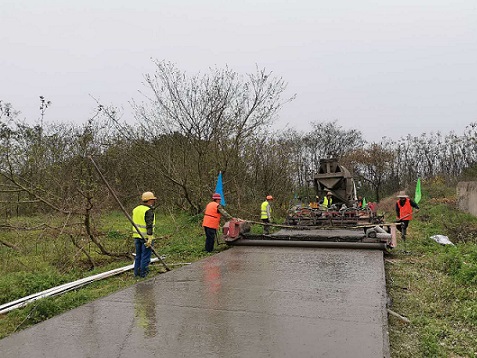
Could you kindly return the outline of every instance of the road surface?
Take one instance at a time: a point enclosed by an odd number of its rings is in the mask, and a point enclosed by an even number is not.
[[[138,283],[131,287],[90,303],[0,340],[0,357],[20,358],[49,357],[73,358],[86,357],[280,357],[390,357],[387,329],[386,295],[383,253],[378,250],[355,250],[281,247],[235,247],[192,264]]]

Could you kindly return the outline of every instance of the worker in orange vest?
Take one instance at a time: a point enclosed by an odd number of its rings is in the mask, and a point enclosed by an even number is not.
[[[407,196],[403,190],[397,196],[398,199],[396,203],[396,211],[397,221],[401,223],[401,232],[403,240],[406,240],[406,235],[407,229],[409,222],[412,218],[413,208],[419,209],[419,207],[414,201],[410,199],[408,195]]]
[[[224,208],[220,205],[221,197],[220,193],[214,193],[212,196],[212,201],[206,206],[202,225],[204,228],[206,237],[205,246],[205,251],[212,252],[214,248],[214,243],[220,223],[220,220],[222,215],[228,220],[232,219],[232,216],[227,213]]]

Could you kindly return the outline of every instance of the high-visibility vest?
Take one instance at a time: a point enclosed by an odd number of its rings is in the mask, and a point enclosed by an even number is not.
[[[146,212],[152,208],[148,206],[141,204],[133,209],[132,215],[132,219],[135,224],[143,235],[145,238],[147,235],[147,229],[146,225],[145,216]],[[133,225],[132,230],[133,232],[132,237],[135,238],[141,238],[141,236]],[[155,222],[155,214],[154,216],[153,224],[153,228],[154,230]]]
[[[401,205],[400,199],[399,201],[398,199],[397,204],[399,208],[399,219],[406,220],[412,220],[412,208],[409,197],[408,199],[407,197],[404,205]]]
[[[268,201],[264,201],[261,205],[261,219],[269,219],[269,215],[267,211],[267,207],[269,207],[269,212],[271,217],[272,210],[270,205]]]
[[[217,229],[219,228],[221,215],[218,211],[218,209],[219,203],[218,203],[214,201],[209,203],[206,207],[203,221],[202,226],[210,228]]]
[[[332,205],[332,200],[331,196],[328,200],[328,198],[326,195],[323,199],[323,203],[322,205],[327,208]]]

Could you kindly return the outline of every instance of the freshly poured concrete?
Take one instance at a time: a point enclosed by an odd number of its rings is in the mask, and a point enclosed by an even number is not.
[[[389,357],[387,330],[386,294],[382,251],[298,248],[253,247],[236,247],[193,264],[155,277],[102,299],[90,303],[6,338],[0,341],[0,357],[211,357]]]

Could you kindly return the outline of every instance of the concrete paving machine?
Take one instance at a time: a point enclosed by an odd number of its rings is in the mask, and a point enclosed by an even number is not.
[[[378,215],[376,203],[370,203],[361,207],[356,197],[354,181],[349,171],[334,159],[321,159],[319,171],[312,177],[317,200],[331,193],[331,204],[324,206],[321,202],[296,203],[288,210],[285,225],[271,224],[265,224],[258,222],[235,220],[229,221],[223,228],[223,239],[228,245],[297,246],[364,248],[387,249],[396,247],[396,224],[384,224],[384,215]],[[270,235],[255,234],[250,231],[251,224],[269,225],[282,229]]]
[[[317,247],[329,247],[369,249],[378,249],[383,250],[392,249],[397,246],[396,232],[396,223],[385,224],[366,224],[357,226],[343,227],[329,227],[293,226],[273,224],[267,224],[281,229],[269,235],[253,233],[250,226],[257,223],[244,220],[233,219],[224,224],[221,238],[229,245],[273,246]]]
[[[384,217],[377,214],[377,205],[374,203],[369,203],[365,206],[361,206],[356,197],[354,181],[352,176],[348,170],[334,159],[321,159],[318,172],[313,176],[313,184],[316,194],[316,200],[304,203],[300,202],[293,204],[287,213],[286,224],[290,225],[307,226],[335,226],[344,227],[371,224],[381,224]],[[325,205],[319,200],[326,197],[329,192],[331,195],[331,203]]]

